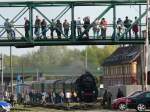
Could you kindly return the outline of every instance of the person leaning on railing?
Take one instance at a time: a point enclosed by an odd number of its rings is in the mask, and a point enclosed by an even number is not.
[[[8,17],[5,21],[4,26],[7,33],[7,35],[8,39],[12,38],[13,40],[15,37],[15,33],[13,27],[13,23],[15,22],[11,21],[10,23]]]

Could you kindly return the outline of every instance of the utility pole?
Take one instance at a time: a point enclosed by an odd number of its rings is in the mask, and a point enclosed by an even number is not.
[[[3,55],[1,53],[1,59],[0,57],[1,65],[1,80],[2,92],[2,98],[4,101],[4,87],[3,74]]]
[[[150,13],[149,15],[150,10],[149,12],[150,7],[149,4],[150,1],[148,0],[147,1],[147,11],[146,22],[147,20],[146,25],[146,33],[145,46],[145,92],[147,89],[147,83],[148,69],[148,55],[149,41],[149,34],[148,27],[149,29],[148,22],[149,24],[149,19]]]
[[[11,92],[13,95],[13,75],[12,62],[12,46],[10,46],[10,68],[11,80]]]
[[[145,48],[145,45],[142,44],[140,47],[141,51],[140,49],[141,52],[140,57],[141,67],[140,72],[141,70],[141,76],[140,77],[141,79],[142,91],[146,90],[145,89],[145,81],[144,76],[145,78],[144,74],[145,76],[145,50],[144,52]],[[143,35],[144,35],[144,34],[143,33]]]

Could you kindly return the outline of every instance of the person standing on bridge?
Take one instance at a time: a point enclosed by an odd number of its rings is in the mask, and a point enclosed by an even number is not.
[[[69,24],[67,20],[65,18],[64,24],[63,22],[64,33],[68,38],[69,28]]]
[[[24,18],[25,22],[24,26],[25,32],[25,37],[27,37],[28,39],[29,35],[30,27],[30,23],[28,19],[25,17]]]
[[[55,29],[55,23],[53,18],[51,21],[50,30],[50,34],[52,40],[54,38],[53,33]]]
[[[7,35],[9,39],[15,39],[16,33],[15,35],[14,24],[13,26],[14,22],[15,21],[10,21],[10,23],[8,18],[7,18],[4,24],[6,32],[7,32]]]
[[[98,38],[100,30],[99,23],[99,19],[98,19],[94,22],[93,27],[93,32],[94,38],[92,39],[96,39],[97,36]]]
[[[44,18],[41,23],[42,35],[45,40],[46,38],[46,33],[47,23]]]
[[[131,25],[132,22],[133,21],[129,19],[127,15],[126,18],[124,22],[125,31],[127,31],[127,29],[129,29]],[[131,29],[127,32],[129,32],[129,39],[131,39]],[[128,37],[128,33],[126,33],[126,40]]]
[[[123,20],[122,22],[121,18],[118,18],[117,22],[116,26],[117,24],[117,36],[121,36],[122,30],[123,32],[123,26],[124,28],[123,24]]]
[[[107,22],[105,19],[106,18],[102,18],[101,22],[100,23],[101,29],[101,33],[102,39],[106,39],[106,32],[108,23]]]
[[[35,25],[35,29],[34,34],[37,36],[35,37],[39,39],[40,37],[40,33],[41,21],[38,16],[36,16]]]
[[[4,23],[5,30],[7,34],[8,39],[10,36],[10,32],[11,26],[9,22],[9,19],[7,18]]]
[[[138,37],[139,27],[139,22],[138,21],[136,22],[135,23],[132,28],[132,30],[135,35],[135,39],[139,38]],[[137,17],[135,17],[135,22],[137,19]]]
[[[86,39],[89,39],[89,29],[87,29],[90,25],[90,17],[88,16],[83,18],[84,23],[83,26],[85,30],[84,33],[86,35]]]
[[[57,20],[56,27],[56,31],[58,39],[61,39],[62,26],[62,22],[61,24],[60,20]]]
[[[82,27],[81,21],[79,16],[76,21],[77,33],[79,37],[81,34],[81,25]]]

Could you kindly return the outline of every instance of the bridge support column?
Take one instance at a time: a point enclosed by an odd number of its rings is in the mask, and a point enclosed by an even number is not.
[[[142,23],[140,19],[139,24],[140,24],[139,31],[139,35],[140,39],[142,36],[141,31],[142,33],[142,28],[140,27],[142,27],[141,23]],[[141,17],[142,13],[141,9],[141,5],[139,5],[139,17]]]
[[[29,6],[29,16],[30,26],[30,30],[28,39],[31,41],[33,38],[33,7],[31,6]]]
[[[75,28],[76,24],[76,23],[74,19],[74,5],[72,3],[71,8],[71,39],[74,41],[76,38],[76,26]]]
[[[113,34],[112,39],[116,40],[116,35],[117,37],[116,32],[116,6],[114,4],[113,9],[113,30],[114,30]]]

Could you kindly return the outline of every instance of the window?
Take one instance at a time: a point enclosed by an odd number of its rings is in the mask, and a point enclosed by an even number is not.
[[[106,75],[106,67],[104,67],[103,71],[104,69],[104,75]]]
[[[107,68],[108,72],[109,77],[110,75],[110,71],[111,73],[110,67]]]
[[[129,65],[126,65],[126,74],[129,74]]]
[[[120,74],[124,73],[122,71],[122,66],[120,66]]]
[[[105,67],[105,74],[108,75],[107,67]]]
[[[117,66],[115,66],[115,75],[117,75]]]
[[[119,71],[119,66],[117,66],[117,74],[120,75],[121,75]]]

